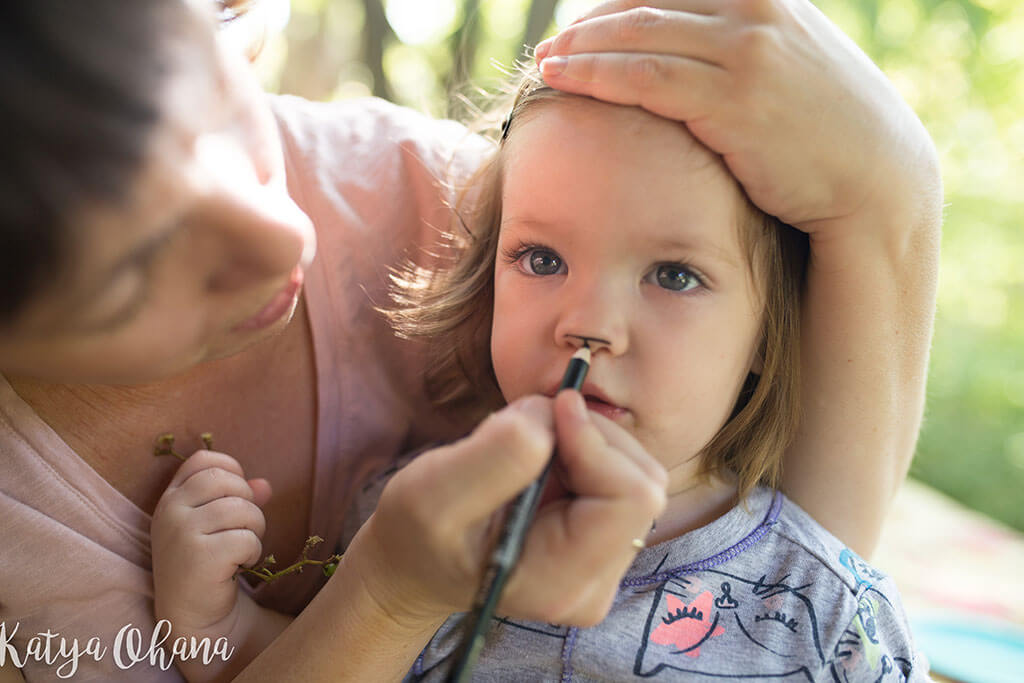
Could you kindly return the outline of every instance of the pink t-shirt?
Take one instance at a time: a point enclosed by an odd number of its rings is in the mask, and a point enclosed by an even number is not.
[[[324,548],[333,548],[341,535],[353,487],[390,463],[400,453],[442,436],[437,419],[419,390],[422,365],[410,344],[398,341],[372,306],[387,302],[388,269],[413,256],[449,224],[446,194],[436,179],[471,168],[481,157],[483,146],[456,123],[436,121],[379,100],[363,100],[327,105],[289,97],[272,97],[270,103],[279,122],[291,195],[316,223],[319,253],[307,276],[305,294],[314,343],[318,415],[314,487],[309,532],[326,537]],[[140,663],[128,668],[135,628],[145,654],[154,628],[149,527],[151,517],[109,485],[24,403],[0,375],[0,661],[27,658],[22,671],[29,681],[73,676],[72,680],[181,681],[179,673]],[[310,571],[255,590],[260,603],[297,614],[324,583],[320,572]],[[77,643],[78,661],[67,653]]]

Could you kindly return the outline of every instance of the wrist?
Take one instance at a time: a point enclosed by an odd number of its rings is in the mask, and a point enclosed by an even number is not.
[[[381,588],[395,573],[381,571],[374,575],[376,564],[372,549],[364,536],[358,543],[354,540],[346,551],[332,576],[309,604],[234,680],[259,682],[269,680],[336,681],[401,680],[447,616],[438,612],[422,613],[406,610],[397,591],[395,603]]]
[[[377,515],[372,515],[360,530],[344,554],[329,584],[354,589],[352,598],[367,623],[388,631],[404,632],[409,638],[426,631],[430,636],[455,609],[442,604],[424,591],[424,578],[430,567],[421,567],[421,572],[411,575],[396,570],[395,558],[388,553],[378,537],[374,523]]]
[[[937,151],[924,126],[907,106],[907,121],[887,138],[884,151],[880,149],[871,168],[859,174],[861,180],[872,183],[857,190],[838,191],[835,201],[847,208],[836,211],[827,217],[794,223],[795,227],[809,234],[815,247],[837,241],[845,243],[850,240],[885,245],[893,254],[903,254],[917,236],[939,235],[942,214],[943,186]]]

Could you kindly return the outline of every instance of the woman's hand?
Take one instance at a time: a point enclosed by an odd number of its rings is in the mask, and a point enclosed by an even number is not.
[[[683,121],[695,136],[724,159],[753,202],[766,212],[811,234],[831,228],[832,222],[863,213],[906,216],[910,222],[922,211],[938,215],[942,186],[933,145],[923,126],[886,77],[856,45],[807,0],[614,0],[605,2],[553,38],[538,44],[537,53],[546,83],[560,89],[623,104],[638,105],[660,115]]]
[[[560,464],[573,497],[545,504],[537,513],[519,561],[505,590],[499,611],[512,616],[567,624],[590,625],[605,617],[621,577],[636,553],[630,539],[644,537],[665,504],[665,470],[617,425],[589,414],[577,392],[563,392],[554,400],[541,397],[524,398],[490,417],[464,440],[418,456],[387,484],[376,511],[347,550],[344,562],[360,565],[364,584],[388,613],[411,620],[438,618],[468,608],[479,584],[493,535],[490,523],[497,512],[541,472],[551,453],[557,435]]]
[[[630,540],[644,537],[664,506],[667,477],[662,467],[619,427],[586,412],[578,392],[563,392],[554,400],[535,396],[518,401],[486,419],[468,438],[420,455],[388,481],[374,513],[350,543],[333,577],[293,623],[236,680],[366,681],[400,679],[449,613],[468,608],[478,587],[492,536],[488,527],[497,512],[540,473],[549,458],[557,433],[563,480],[576,497],[548,503],[538,511],[519,562],[506,587],[499,611],[510,616],[579,625],[595,624],[607,613],[621,576],[637,553]]]

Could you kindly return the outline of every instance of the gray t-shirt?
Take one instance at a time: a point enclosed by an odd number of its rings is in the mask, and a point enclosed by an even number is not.
[[[781,493],[758,488],[747,501],[705,527],[640,552],[624,578],[609,615],[601,624],[587,629],[495,618],[473,676],[473,681],[619,681],[640,678],[695,681],[929,681],[926,659],[914,649],[905,615],[893,581],[865,563]],[[447,675],[462,632],[463,615],[455,615],[444,624],[418,659],[406,680],[440,681]]]

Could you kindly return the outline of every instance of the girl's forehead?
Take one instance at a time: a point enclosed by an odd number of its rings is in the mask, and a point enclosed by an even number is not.
[[[639,108],[606,104],[582,97],[557,95],[531,104],[521,121],[515,122],[505,146],[501,225],[544,238],[545,234],[586,235],[604,240],[610,236],[621,242],[622,253],[639,250],[648,255],[654,247],[679,247],[674,253],[708,252],[731,269],[741,269],[751,275],[754,253],[747,247],[754,225],[754,210],[721,159],[697,141],[682,124],[653,115]]]
[[[690,215],[698,211],[709,211],[722,216],[736,213],[744,196],[721,160],[693,138],[683,125],[656,116],[638,108],[606,104],[579,97],[557,96],[531,103],[521,120],[515,122],[502,151],[504,201],[578,213],[611,212],[627,219],[632,212],[655,216]]]
[[[676,158],[680,151],[685,152],[685,159],[696,167],[714,165],[731,178],[720,157],[697,140],[681,122],[664,118],[637,106],[612,104],[587,97],[555,91],[529,100],[525,105],[517,107],[509,137],[510,141],[522,136],[522,129],[538,121],[546,122],[547,126],[566,138],[567,143],[573,138],[572,133],[577,132],[582,136],[597,133],[598,142],[614,143],[617,139],[639,143],[637,151],[650,153],[654,157],[667,159]],[[568,146],[559,146],[545,150],[553,154],[570,153]]]
[[[682,124],[653,115],[639,108],[608,104],[582,97],[558,95],[536,100],[521,110],[522,118],[514,123],[502,149],[503,199],[506,209],[517,209],[528,204],[553,215],[593,216],[598,221],[634,222],[638,220],[665,221],[686,220],[702,212],[734,223],[745,204],[745,196],[719,157],[700,144]]]

